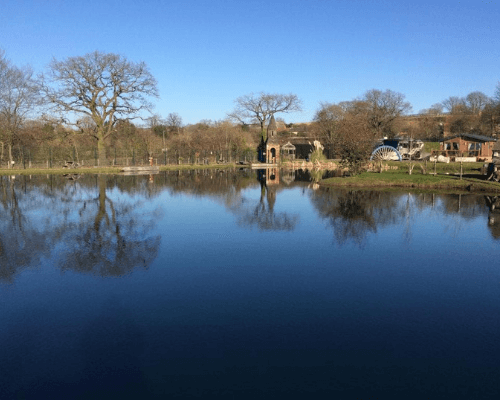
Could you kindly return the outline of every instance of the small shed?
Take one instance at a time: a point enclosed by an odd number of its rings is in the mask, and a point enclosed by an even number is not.
[[[283,156],[284,156],[290,159],[294,160],[296,155],[296,147],[289,141],[281,147]]]
[[[295,159],[307,159],[310,155],[315,149],[313,142],[314,142],[315,138],[297,137],[288,138],[288,142],[295,147]]]
[[[440,140],[440,150],[441,154],[450,157],[474,157],[477,159],[490,159],[493,155],[493,148],[497,141],[496,138],[473,134],[468,134],[464,133],[444,138]]]

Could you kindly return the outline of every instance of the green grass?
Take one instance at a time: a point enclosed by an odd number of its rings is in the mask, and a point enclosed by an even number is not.
[[[483,176],[476,172],[476,174],[467,174],[461,181],[459,176],[453,174],[439,173],[437,175],[429,174],[423,174],[415,169],[411,175],[402,170],[390,170],[382,173],[370,172],[366,172],[352,177],[342,178],[329,178],[321,181],[320,185],[331,186],[354,187],[370,187],[393,188],[398,187],[445,191],[467,191],[495,193],[500,193],[500,184],[495,182],[485,181]]]
[[[438,142],[424,142],[424,152],[426,152],[430,153],[433,151],[439,151],[440,147],[440,143]]]

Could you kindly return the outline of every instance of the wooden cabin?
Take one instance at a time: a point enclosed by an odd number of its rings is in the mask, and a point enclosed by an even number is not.
[[[495,138],[472,134],[460,134],[455,136],[446,137],[440,140],[440,154],[449,157],[453,160],[458,157],[476,158],[470,161],[488,161],[492,159],[494,146],[498,140]]]

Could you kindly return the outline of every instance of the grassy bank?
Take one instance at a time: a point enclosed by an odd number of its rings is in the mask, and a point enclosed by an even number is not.
[[[426,190],[479,192],[484,193],[500,193],[500,184],[485,180],[484,176],[475,171],[475,173],[465,172],[461,180],[459,175],[455,175],[455,172],[440,172],[436,174],[425,174],[415,171],[410,176],[406,170],[389,170],[381,173],[367,172],[351,177],[340,177],[324,179],[319,184],[329,186],[352,187],[363,187],[368,188],[372,187],[385,188],[412,188]]]
[[[54,175],[73,174],[116,174],[121,172],[121,167],[82,167],[73,169],[61,168],[42,168],[12,169],[0,169],[0,175],[39,175],[50,174]],[[159,166],[160,171],[181,170],[208,169],[219,169],[234,168],[236,164],[220,164],[194,165],[186,164],[184,165],[175,165]]]

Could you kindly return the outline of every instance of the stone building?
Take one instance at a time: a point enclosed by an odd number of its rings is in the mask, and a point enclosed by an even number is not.
[[[258,160],[263,163],[271,164],[275,164],[279,163],[280,159],[280,145],[277,134],[277,125],[273,114],[271,118],[267,128],[267,133],[265,141],[263,135],[261,137],[261,141],[258,147]]]

